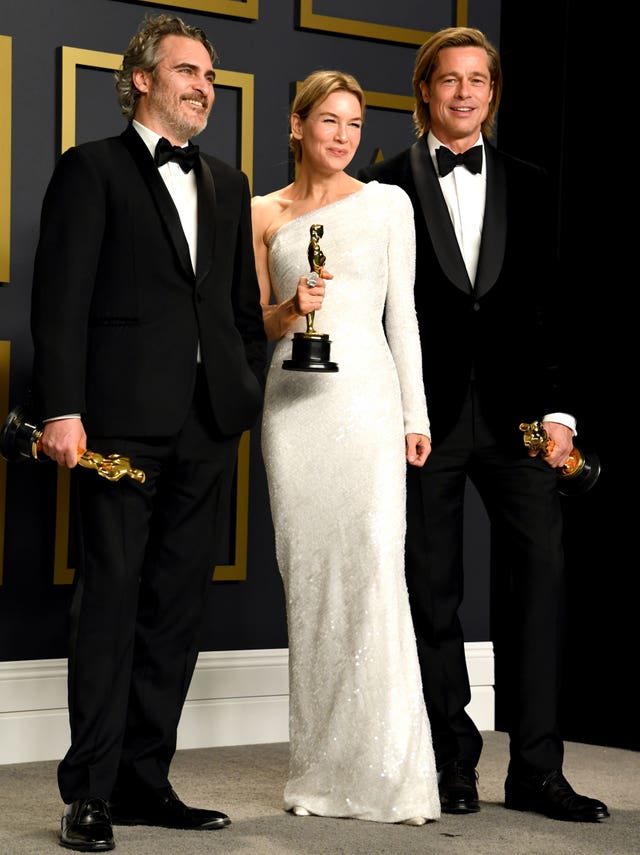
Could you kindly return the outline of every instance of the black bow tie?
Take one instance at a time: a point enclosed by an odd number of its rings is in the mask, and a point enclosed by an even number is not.
[[[166,138],[161,137],[158,141],[155,151],[155,163],[159,167],[172,160],[178,162],[182,170],[187,173],[193,168],[198,157],[199,150],[198,146],[190,142],[186,147],[173,146]]]
[[[443,145],[436,149],[436,155],[439,175],[443,177],[450,173],[456,166],[463,165],[472,173],[480,173],[482,168],[483,147],[479,145],[457,155]]]

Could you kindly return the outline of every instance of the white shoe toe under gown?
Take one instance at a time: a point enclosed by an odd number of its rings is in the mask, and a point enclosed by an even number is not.
[[[334,279],[328,282],[323,308],[315,316],[315,331],[331,335],[331,360],[338,363],[338,373],[314,373],[282,370],[282,361],[291,358],[291,335],[276,344],[268,377],[261,438],[276,538],[276,554],[286,596],[290,661],[290,766],[283,807],[303,806],[315,815],[395,822],[418,816],[436,820],[440,815],[435,765],[404,575],[406,432],[429,433],[413,295],[415,243],[411,202],[401,189],[373,182],[348,197],[283,225],[271,239],[269,247],[270,275],[278,303],[293,296],[299,277],[309,271],[307,250],[312,223],[325,227],[320,245]],[[296,329],[305,331],[304,318]]]

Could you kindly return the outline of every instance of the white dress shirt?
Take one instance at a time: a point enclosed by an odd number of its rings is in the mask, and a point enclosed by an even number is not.
[[[185,173],[177,162],[171,160],[159,168],[159,172],[173,200],[178,212],[184,233],[188,243],[194,272],[196,265],[197,241],[197,190],[195,174],[193,170]],[[134,119],[132,124],[147,146],[152,156],[156,155],[155,150],[160,135],[144,126]]]
[[[167,188],[177,209],[185,236],[188,243],[193,269],[196,270],[197,247],[197,184],[194,170],[185,173],[177,161],[169,161],[157,169]],[[149,149],[151,155],[155,157],[155,151],[160,135],[144,126],[134,119],[132,124]],[[197,363],[201,362],[200,346],[198,344]]]
[[[475,174],[463,167],[455,167],[448,175],[438,178],[472,286],[475,282],[482,232],[486,194],[486,160],[483,149],[482,171]],[[443,145],[430,131],[427,140],[430,154],[437,172],[436,149]],[[481,135],[475,145],[484,146]]]

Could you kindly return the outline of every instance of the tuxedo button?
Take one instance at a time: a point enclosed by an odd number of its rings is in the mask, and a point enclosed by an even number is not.
[[[479,311],[481,307],[480,306],[479,302],[475,301],[473,305],[473,311]]]

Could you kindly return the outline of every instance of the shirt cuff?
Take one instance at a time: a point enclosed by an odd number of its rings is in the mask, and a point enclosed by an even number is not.
[[[572,431],[574,437],[577,435],[577,426],[576,419],[572,416],[565,413],[558,412],[544,415],[542,421],[549,421],[561,424],[567,427]]]
[[[58,420],[73,418],[81,419],[81,414],[77,413],[65,415],[44,419],[44,423],[52,422]]]

